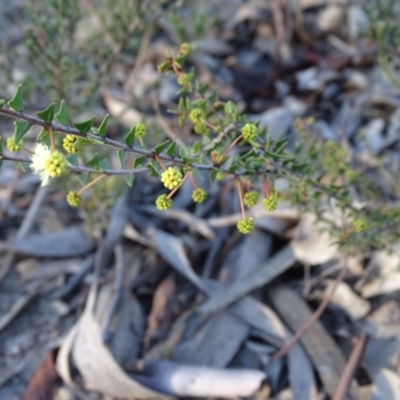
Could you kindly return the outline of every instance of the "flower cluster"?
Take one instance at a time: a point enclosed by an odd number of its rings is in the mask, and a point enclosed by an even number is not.
[[[246,123],[241,130],[244,140],[248,141],[249,142],[254,141],[258,135],[258,129],[256,125],[251,123]]]
[[[355,220],[353,224],[354,231],[357,233],[361,233],[361,232],[365,231],[366,227],[366,223],[365,220],[359,218]]]
[[[238,221],[237,225],[237,229],[243,234],[249,234],[254,228],[254,221],[252,217],[247,217],[249,218],[242,219]]]
[[[135,137],[138,138],[142,138],[146,135],[147,131],[147,129],[145,125],[142,123],[140,122],[135,125]]]
[[[254,206],[257,202],[259,197],[259,193],[255,191],[252,191],[245,193],[243,197],[243,203],[249,208]]]
[[[278,196],[276,192],[272,192],[268,197],[263,199],[263,204],[264,208],[268,211],[273,211],[277,208],[278,200]]]
[[[192,194],[192,198],[194,202],[199,203],[203,203],[207,197],[207,194],[205,190],[200,188],[196,188],[193,192]]]
[[[174,167],[170,167],[164,171],[161,175],[161,181],[163,182],[164,186],[170,190],[172,190],[176,188],[181,184],[183,179],[181,171],[178,168]]]
[[[192,87],[191,82],[192,78],[191,74],[182,73],[178,76],[177,80],[178,84],[187,92],[190,92],[192,89]]]
[[[70,206],[77,207],[79,206],[82,200],[82,197],[75,191],[69,191],[66,197],[67,202]]]
[[[79,150],[75,147],[74,146],[78,139],[78,137],[74,135],[70,134],[67,134],[65,138],[63,140],[63,146],[65,150],[69,153],[77,153],[78,151]]]
[[[168,198],[166,194],[161,194],[163,195],[158,196],[155,203],[157,208],[160,210],[164,211],[169,209],[172,205],[172,200]]]
[[[205,122],[204,121],[204,113],[202,109],[198,108],[195,108],[190,111],[189,115],[189,119],[193,124],[195,133],[202,135],[208,135],[209,133],[209,129]]]
[[[35,174],[39,175],[42,182],[42,186],[48,185],[50,178],[59,177],[63,175],[66,171],[67,167],[67,162],[64,156],[60,152],[56,151],[52,151],[46,146],[42,144],[37,144],[35,151],[31,158],[31,168]]]
[[[23,146],[23,142],[21,139],[16,145],[15,140],[13,136],[7,139],[6,145],[7,149],[11,152],[17,152],[21,150]]]

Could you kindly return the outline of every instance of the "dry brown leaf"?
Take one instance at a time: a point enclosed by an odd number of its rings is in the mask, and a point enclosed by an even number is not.
[[[169,276],[160,283],[155,292],[153,298],[152,308],[148,318],[147,329],[143,340],[145,349],[148,349],[151,341],[160,331],[164,331],[171,325],[171,299],[175,292],[176,287],[175,282],[172,276]]]
[[[148,389],[130,378],[117,363],[108,349],[102,342],[100,328],[90,311],[87,308],[78,322],[78,328],[72,351],[73,359],[76,366],[83,378],[84,387],[89,390],[93,390],[110,396],[122,398],[151,399],[163,397],[157,393]]]
[[[22,396],[22,400],[53,400],[54,396],[54,385],[56,377],[56,372],[54,366],[54,352],[50,351],[46,357],[36,370],[34,374],[31,378],[27,387]]]
[[[298,260],[309,265],[315,265],[324,263],[335,258],[339,257],[340,253],[338,248],[335,244],[334,246],[332,237],[330,236],[324,223],[316,221],[316,216],[311,214],[305,214],[296,229],[295,237],[290,244],[297,260]]]
[[[181,239],[173,235],[157,229],[149,229],[149,236],[151,236],[153,240],[158,252],[163,259],[170,264],[173,268],[184,276],[199,289],[203,291],[207,291],[203,283],[193,270],[189,260],[188,259]]]
[[[301,342],[314,365],[329,395],[333,396],[339,383],[341,375],[345,366],[345,359],[333,340],[321,323],[318,321],[300,338]],[[271,285],[268,293],[269,297],[277,311],[285,322],[293,332],[297,332],[312,316],[312,311],[300,296],[290,288],[282,285]],[[357,399],[356,393],[354,388],[349,389],[350,399]]]
[[[136,380],[155,385],[157,389],[167,394],[182,397],[186,396],[193,397],[203,397],[207,398],[212,397],[225,398],[248,397],[254,395],[257,390],[259,390],[263,382],[266,378],[266,374],[262,371],[249,369],[224,369],[204,367],[181,364],[165,360],[152,362],[145,366],[145,375],[135,376]]]
[[[89,238],[82,227],[78,226],[79,227],[70,227],[58,232],[53,232],[45,234],[36,234],[28,236],[26,238],[14,241],[9,244],[9,248],[19,253],[40,257],[76,257],[87,254],[93,249],[94,245],[93,241]]]
[[[331,302],[344,309],[351,316],[356,319],[360,319],[364,317],[370,312],[371,306],[369,302],[356,294],[346,282],[340,282],[337,286],[332,297]],[[327,280],[327,290],[331,291],[334,284],[334,280]]]
[[[200,315],[196,313],[187,322],[186,336],[176,348],[173,354],[173,359],[185,363],[200,365],[206,365],[212,367],[225,367],[233,358],[249,334],[249,326],[235,315],[224,310],[218,312],[210,315]]]

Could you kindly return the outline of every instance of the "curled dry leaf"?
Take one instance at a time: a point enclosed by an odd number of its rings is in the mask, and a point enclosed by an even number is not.
[[[290,244],[297,260],[309,265],[314,265],[321,264],[338,257],[340,253],[338,247],[332,243],[333,241],[332,237],[328,234],[327,227],[321,222],[317,222],[315,216],[311,214],[305,214],[297,227],[294,239],[292,240]]]
[[[122,369],[118,364],[108,349],[103,343],[101,337],[101,330],[90,311],[87,308],[77,323],[68,334],[67,339],[61,347],[59,356],[57,360],[57,368],[62,378],[66,380],[71,386],[75,386],[70,374],[70,368],[67,361],[71,351],[72,351],[73,360],[80,374],[82,375],[84,387],[89,390],[94,390],[113,397],[126,398],[148,399],[163,398],[160,394],[148,389],[130,378]]]
[[[369,312],[371,307],[369,302],[356,294],[350,287],[349,285],[344,282],[340,282],[337,286],[335,290],[331,301],[335,304],[344,309],[351,316],[356,319],[360,319],[366,316]],[[327,283],[328,289],[326,290],[331,291],[335,281],[329,280]]]
[[[135,375],[135,379],[168,395],[198,397],[214,397],[225,398],[246,397],[254,395],[260,388],[267,375],[263,372],[258,370],[246,369],[224,369],[204,367],[181,364],[165,360],[148,363],[145,367],[143,375]]]

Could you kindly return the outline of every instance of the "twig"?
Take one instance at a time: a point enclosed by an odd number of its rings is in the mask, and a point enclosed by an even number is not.
[[[46,195],[47,191],[46,187],[39,187],[30,206],[18,231],[16,235],[16,239],[23,239],[29,232],[36,218],[39,209]],[[15,256],[15,252],[12,250],[10,250],[4,260],[0,270],[0,283],[3,280],[10,268],[14,261]]]
[[[54,132],[64,133],[95,140],[111,147],[123,150],[126,152],[134,153],[147,157],[145,158],[154,159],[156,154],[151,150],[145,150],[141,148],[133,146],[128,146],[117,141],[89,133],[85,134],[74,128],[53,123],[50,124],[36,117],[22,112],[18,112],[8,109],[0,109],[0,114],[16,119],[25,121],[33,125],[40,126],[47,129],[52,128]],[[170,157],[161,153],[156,155],[163,161],[177,165],[194,168],[195,169],[209,171],[214,170],[222,172],[229,175],[237,177],[245,175],[250,176],[262,175],[267,173],[276,172],[277,169],[275,165],[249,173],[247,170],[231,172],[233,171],[210,164],[186,163],[183,159],[175,157]],[[117,172],[122,170],[103,170],[98,172],[110,174],[117,174]],[[0,158],[12,160],[9,156],[0,155]],[[135,173],[134,170],[125,170],[124,174],[131,173]],[[22,158],[21,162],[27,162],[28,160]],[[74,167],[75,170],[81,169],[83,167]]]
[[[320,317],[325,310],[331,300],[336,289],[339,284],[344,278],[347,272],[347,261],[345,260],[342,268],[340,272],[334,282],[329,293],[328,292],[321,303],[310,319],[301,327],[291,339],[288,343],[272,356],[272,361],[276,360],[286,355],[290,350],[300,339],[313,325]]]
[[[339,384],[335,393],[332,400],[347,400],[347,393],[351,380],[360,361],[365,349],[367,342],[368,337],[366,333],[363,333],[355,345],[348,361],[340,379]]]
[[[11,308],[7,314],[2,318],[0,320],[0,332],[4,330],[19,314],[25,307],[29,305],[34,298],[38,295],[42,287],[42,283],[39,283],[28,293],[17,301]]]

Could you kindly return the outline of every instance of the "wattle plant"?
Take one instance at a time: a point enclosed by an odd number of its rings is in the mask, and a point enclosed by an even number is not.
[[[345,219],[343,223],[332,223],[329,229],[339,244],[356,250],[365,246],[387,244],[395,241],[397,229],[400,224],[400,211],[377,201],[371,205],[360,207],[354,205],[350,193],[350,186],[357,187],[361,196],[369,196],[373,191],[371,184],[347,161],[347,152],[336,143],[313,138],[309,130],[313,119],[297,120],[294,128],[302,138],[294,147],[288,148],[288,137],[283,137],[273,140],[267,131],[238,111],[233,101],[219,101],[217,93],[198,81],[194,71],[186,72],[185,68],[191,47],[183,43],[175,57],[169,56],[158,67],[159,73],[174,74],[180,87],[177,108],[169,111],[177,116],[181,125],[186,124],[192,128],[194,140],[183,145],[169,139],[149,149],[145,141],[148,134],[148,127],[142,122],[135,124],[120,141],[109,138],[107,129],[108,114],[97,127],[95,117],[70,125],[65,102],[53,103],[33,116],[25,113],[21,84],[12,99],[0,103],[0,114],[15,119],[13,136],[5,138],[7,152],[0,149],[0,160],[13,160],[23,167],[26,163],[40,178],[42,185],[50,184],[62,176],[65,183],[72,174],[78,174],[82,187],[69,190],[66,198],[69,205],[78,207],[86,201],[81,194],[100,181],[114,175],[123,175],[128,185],[132,185],[135,173],[146,168],[152,176],[156,176],[168,191],[153,199],[158,210],[167,210],[173,206],[173,196],[188,179],[193,187],[192,199],[196,204],[207,201],[207,192],[197,184],[206,171],[211,183],[217,184],[221,181],[236,187],[242,215],[237,224],[237,229],[244,234],[250,233],[258,223],[249,210],[259,202],[268,212],[274,212],[282,201],[289,201],[302,211],[312,211],[323,220],[326,209],[334,207],[340,210]],[[107,155],[100,155],[93,150],[92,158],[85,162],[94,147],[115,149],[121,168],[113,169]],[[35,150],[25,147],[23,139],[34,125],[41,127]],[[279,192],[275,184],[280,179],[286,182],[286,188]]]

